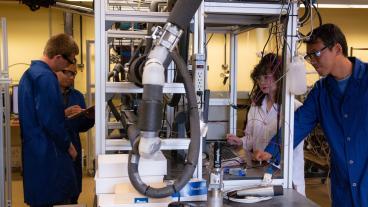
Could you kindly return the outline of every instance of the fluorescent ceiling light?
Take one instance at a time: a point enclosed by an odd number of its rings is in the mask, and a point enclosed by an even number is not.
[[[368,4],[318,4],[318,8],[349,8],[364,9],[368,8]],[[304,7],[303,3],[301,6],[302,7]]]

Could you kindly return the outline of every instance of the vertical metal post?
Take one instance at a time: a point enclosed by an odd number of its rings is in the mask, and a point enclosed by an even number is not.
[[[198,9],[194,17],[194,24],[193,45],[193,52],[192,56],[195,55],[200,55],[204,54],[204,5],[203,0],[201,5]],[[201,138],[200,145],[200,149],[198,159],[198,164],[193,176],[199,179],[202,179],[202,147],[203,149],[202,142],[203,138],[201,135],[200,140]],[[202,76],[202,82],[204,85],[204,79],[206,78]],[[201,114],[203,112],[199,109],[200,116],[201,118]],[[201,123],[203,123],[203,120],[200,120]]]
[[[198,19],[200,16],[199,12],[200,12],[198,9],[194,16],[194,27],[193,36],[193,40],[192,55],[198,53],[198,49],[199,45],[198,43],[199,37],[199,27],[198,23],[199,23]]]
[[[171,127],[175,119],[174,114],[175,112],[174,107],[168,106],[167,104],[166,109],[166,138],[170,138],[171,136],[172,131]],[[168,83],[172,83],[175,75],[174,69],[175,69],[174,61],[173,63],[172,61],[168,67],[167,74],[167,81]],[[179,138],[183,138],[185,137],[181,137]]]
[[[5,109],[3,104],[1,102],[0,107],[0,126],[1,124],[0,131],[0,205],[4,205],[5,203],[5,159],[4,145],[5,133],[5,126],[3,125],[4,121],[4,119],[3,114]],[[5,98],[3,92],[3,85],[1,82],[0,86],[0,90],[1,94],[0,99],[1,101]]]
[[[50,6],[48,10],[49,11],[48,14],[49,20],[48,24],[49,22],[49,38],[51,38],[52,34],[52,9]]]
[[[0,141],[0,182],[1,186],[0,189],[0,204],[9,207],[11,206],[11,148],[10,125],[10,100],[9,89],[10,83],[8,71],[8,56],[7,33],[7,27],[5,18],[1,18],[2,38],[2,50],[3,52],[2,63],[0,71],[1,96],[0,123],[1,127],[0,136],[1,136]]]
[[[237,53],[237,49],[238,35],[231,32],[230,37],[230,103],[236,104],[237,102],[237,59],[236,55]],[[235,109],[230,106],[228,107],[230,107],[229,112],[230,110],[229,125],[230,133],[235,134],[236,134],[236,126],[237,114]]]
[[[105,0],[99,1],[94,1],[95,15],[95,58],[95,76],[95,94],[95,123],[96,127],[95,140],[95,154],[101,154],[105,153],[105,130],[106,123],[105,114],[105,92],[106,76],[105,71],[107,65],[106,62],[106,44],[105,21],[105,12],[107,8],[107,1]]]
[[[289,83],[290,77],[287,73],[284,83],[283,88],[283,92],[282,111],[284,119],[282,119],[282,136],[284,139],[284,164],[283,168],[284,174],[284,187],[292,188],[292,179],[293,171],[292,173],[293,155],[293,149],[294,113],[294,95],[289,92]],[[287,28],[286,47],[286,51],[284,51],[284,72],[287,72],[286,67],[287,69],[291,62],[296,50],[296,43],[298,39],[297,31],[298,11],[298,7],[296,2],[292,2],[290,6],[290,10]]]
[[[90,106],[93,104],[91,87],[92,88],[93,87],[91,82],[91,56],[92,58],[91,51],[91,45],[95,43],[94,42],[93,40],[87,40],[86,43],[86,88],[87,94],[86,92],[87,105]],[[89,175],[93,175],[94,168],[93,167],[93,161],[95,157],[94,151],[93,147],[92,132],[93,131],[89,130],[87,132],[87,152],[86,165],[87,171]]]
[[[5,151],[4,147],[5,137],[5,126],[3,125],[4,121],[4,116],[3,116],[5,109],[3,103],[4,96],[3,89],[3,84],[4,83],[0,83],[0,94],[1,94],[0,98],[1,102],[0,107],[0,126],[1,124],[0,131],[0,205],[4,205],[5,203],[5,159]],[[4,81],[2,80],[0,80],[2,82]]]
[[[204,27],[204,3],[202,0],[202,3],[199,8],[197,13],[198,17],[198,36],[198,53],[200,54],[204,54],[204,47],[205,41],[204,36],[205,38],[204,32],[205,34]]]

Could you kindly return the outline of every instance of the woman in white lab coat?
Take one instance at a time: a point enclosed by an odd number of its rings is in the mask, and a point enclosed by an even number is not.
[[[280,126],[278,125],[280,118],[281,91],[282,83],[281,79],[283,76],[281,58],[271,53],[264,56],[261,60],[258,65],[256,65],[251,75],[254,85],[250,95],[251,101],[251,106],[248,112],[246,127],[244,131],[244,136],[240,138],[232,134],[227,135],[227,142],[232,145],[243,146],[249,158],[251,155],[251,151],[260,150],[264,151],[265,148],[271,139],[277,132],[277,130]],[[294,149],[293,172],[293,186],[300,194],[305,195],[304,164],[303,141]],[[302,105],[299,101],[295,101],[295,109]]]

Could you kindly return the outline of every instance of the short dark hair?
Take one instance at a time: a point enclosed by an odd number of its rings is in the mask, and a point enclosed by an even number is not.
[[[79,51],[78,45],[76,43],[72,37],[66,34],[62,33],[62,34],[55,35],[53,36],[47,41],[43,54],[49,58],[52,58],[57,55],[63,55],[70,56],[73,54],[78,55]]]
[[[265,75],[272,73],[273,77],[274,77],[275,81],[279,81],[275,84],[277,84],[276,100],[275,102],[279,104],[281,104],[282,98],[281,100],[282,95],[281,91],[282,87],[282,79],[279,79],[282,77],[283,73],[283,69],[282,58],[273,53],[269,53],[262,57],[260,61],[255,67],[251,74],[251,80],[252,78],[254,84],[251,92],[250,97],[251,101],[257,106],[261,106],[265,95],[261,90],[257,84],[257,80],[260,76]]]
[[[342,31],[337,25],[329,23],[320,26],[316,28],[310,33],[306,36],[311,36],[304,41],[304,42],[308,44],[312,44],[316,43],[319,38],[324,44],[324,45],[330,47],[328,48],[332,48],[335,44],[339,43],[342,47],[344,56],[347,57],[348,55],[348,48],[346,38]]]

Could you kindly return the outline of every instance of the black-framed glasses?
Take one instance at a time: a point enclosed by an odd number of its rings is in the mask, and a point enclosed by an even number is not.
[[[313,58],[316,58],[321,56],[322,51],[326,49],[327,48],[329,47],[327,46],[326,46],[321,49],[310,53],[306,53],[308,54],[304,56],[304,58],[307,62],[311,62]]]
[[[75,72],[68,70],[62,70],[62,72],[65,76],[69,77],[73,77],[74,78],[77,74],[77,72]]]
[[[69,59],[69,57],[65,54],[60,55],[66,60],[68,60],[66,61],[70,64],[75,64],[76,63],[76,59],[74,58],[73,60]]]

